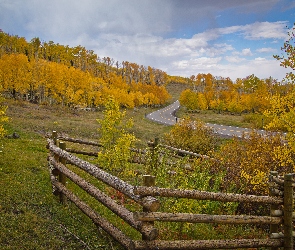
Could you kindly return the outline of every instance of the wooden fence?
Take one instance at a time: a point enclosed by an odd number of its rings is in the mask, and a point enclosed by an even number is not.
[[[194,190],[188,190],[170,189],[155,187],[155,177],[148,175],[143,176],[143,186],[134,186],[104,171],[95,165],[81,159],[69,152],[77,153],[78,150],[66,149],[65,141],[96,146],[101,146],[97,143],[63,137],[59,143],[57,139],[57,134],[54,130],[51,138],[48,138],[48,148],[50,152],[48,159],[50,170],[51,181],[54,188],[54,193],[60,197],[60,202],[64,203],[67,199],[71,201],[99,227],[109,234],[126,249],[224,249],[269,247],[273,250],[281,248],[289,250],[293,249],[293,220],[295,216],[293,212],[293,190],[295,186],[293,174],[287,174],[282,177],[276,172],[271,172],[269,179],[270,196],[260,196],[224,193],[217,193]],[[265,238],[253,239],[211,240],[164,240],[158,239],[158,231],[153,221],[201,223],[270,225],[269,237]],[[227,202],[257,203],[271,206],[269,216],[239,215],[217,215],[182,213],[176,213],[158,212],[161,206],[157,197],[170,197]],[[66,187],[66,178],[68,178],[136,230],[142,235],[142,240],[136,240],[132,239],[102,216]],[[119,204],[96,187],[68,168],[67,164],[73,165],[86,172],[107,185],[127,196],[142,207],[139,211],[133,212]],[[85,150],[78,153],[88,154]]]

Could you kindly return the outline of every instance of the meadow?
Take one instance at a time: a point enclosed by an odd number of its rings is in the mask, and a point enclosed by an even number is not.
[[[0,193],[1,198],[0,205],[0,249],[7,249],[121,249],[112,239],[102,231],[97,232],[96,226],[73,205],[69,203],[65,206],[59,204],[56,197],[52,195],[52,191],[47,163],[47,153],[45,135],[55,130],[62,134],[75,138],[82,138],[97,141],[99,137],[97,130],[98,126],[97,119],[102,117],[102,110],[90,111],[71,109],[66,107],[56,106],[39,105],[21,101],[9,100],[4,103],[9,107],[7,111],[10,121],[4,125],[8,135],[16,133],[21,137],[16,139],[6,137],[0,140],[0,182],[1,186]],[[157,137],[161,139],[165,133],[169,132],[171,127],[155,123],[146,119],[144,115],[156,109],[144,108],[127,110],[126,119],[132,117],[134,121],[134,126],[131,131],[140,139],[137,143],[138,147],[146,147],[148,141]],[[172,102],[176,97],[182,89],[181,85],[178,90],[174,85]],[[210,120],[216,119],[222,115],[212,113]],[[210,229],[204,228],[200,230],[209,230],[206,234],[211,236]]]

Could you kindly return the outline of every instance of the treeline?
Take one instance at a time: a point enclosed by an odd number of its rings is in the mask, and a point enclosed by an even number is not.
[[[270,101],[273,96],[286,96],[294,88],[293,84],[281,83],[270,77],[266,79],[260,79],[253,74],[243,79],[239,78],[234,82],[229,78],[214,77],[210,74],[199,74],[196,76],[191,76],[188,82],[189,84],[187,89],[182,92],[180,98],[180,104],[184,106],[189,110],[208,110],[206,109],[214,110],[219,113],[223,111],[240,114],[246,112],[261,113],[270,108]]]
[[[100,58],[91,50],[88,50],[81,46],[72,47],[56,44],[52,41],[46,42],[41,42],[39,38],[34,38],[28,43],[25,38],[7,34],[0,30],[0,90],[5,96],[15,98],[24,98],[29,101],[51,104],[55,103],[70,106],[80,105],[89,107],[103,105],[108,96],[112,96],[123,106],[132,108],[136,106],[164,104],[170,98],[169,94],[165,88],[168,76],[164,71],[150,67],[146,67],[125,61],[121,63],[108,57]]]
[[[71,47],[52,42],[41,42],[39,38],[34,38],[28,43],[25,38],[7,34],[0,30],[0,90],[5,96],[17,99],[21,98],[29,101],[48,104],[60,104],[70,106],[79,106],[95,107],[104,104],[108,96],[113,96],[121,106],[132,108],[144,105],[163,105],[169,100],[170,96],[165,87],[171,83],[178,83],[187,85],[188,89],[182,92],[180,99],[180,104],[190,110],[203,110],[210,109],[219,112],[225,111],[233,113],[254,112],[262,112],[270,107],[270,99],[274,96],[284,96],[293,89],[293,84],[283,84],[272,78],[260,79],[253,74],[243,79],[239,78],[234,82],[229,78],[215,77],[210,74],[200,74],[189,77],[170,76],[161,70],[126,61],[120,62],[108,57],[101,58],[92,51],[81,46]]]

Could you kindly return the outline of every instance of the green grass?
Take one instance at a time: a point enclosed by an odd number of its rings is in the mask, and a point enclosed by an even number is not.
[[[110,243],[108,237],[97,232],[95,227],[90,220],[71,204],[64,206],[60,205],[52,194],[52,190],[49,178],[49,173],[46,160],[47,154],[44,138],[34,133],[25,132],[20,128],[15,128],[11,123],[9,127],[9,132],[16,131],[20,134],[20,139],[1,139],[0,168],[0,234],[0,249],[98,249],[104,249],[98,246],[106,246]]]
[[[189,116],[193,119],[197,119],[207,123],[218,124],[220,124],[230,126],[243,127],[256,129],[258,128],[262,128],[263,124],[262,120],[263,116],[258,114],[244,114],[240,115],[236,114],[231,114],[227,112],[224,112],[219,114],[215,112],[212,110],[201,110],[198,112],[189,112],[183,107],[181,107],[177,112],[176,116],[180,117]],[[265,117],[264,120],[264,124],[265,126],[266,121]]]

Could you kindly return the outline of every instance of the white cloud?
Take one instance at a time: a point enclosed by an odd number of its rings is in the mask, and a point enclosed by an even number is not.
[[[246,59],[241,57],[235,56],[225,56],[225,58],[228,62],[233,63],[241,63],[241,62],[246,60]]]
[[[241,53],[242,55],[247,56],[252,56],[252,53],[250,48],[245,48],[247,49],[243,49]]]
[[[287,22],[285,21],[280,21],[278,22],[256,22],[252,24],[246,25],[243,28],[244,34],[246,39],[252,40],[269,39],[285,39],[287,36],[286,32],[286,28]]]
[[[96,52],[100,57],[108,56],[120,61],[126,60],[147,66],[148,65],[165,70],[170,74],[187,76],[204,72],[231,78],[242,77],[256,72],[262,76],[268,72],[277,78],[283,76],[283,71],[279,65],[265,59],[247,60],[254,52],[263,53],[267,59],[267,53],[274,53],[267,45],[257,46],[262,48],[256,50],[249,45],[249,40],[254,40],[258,43],[267,41],[269,43],[277,42],[279,47],[281,40],[286,38],[286,29],[287,21],[269,22],[255,22],[242,25],[240,20],[227,27],[220,27],[224,10],[230,10],[233,15],[242,16],[254,12],[259,16],[277,5],[280,0],[252,0],[242,1],[238,0],[220,1],[213,1],[191,0],[152,0],[146,1],[130,0],[126,1],[112,0],[105,1],[91,0],[53,0],[49,1],[31,0],[0,0],[0,27],[5,32],[25,36],[28,40],[37,36],[46,41],[52,40],[57,43],[73,46],[81,45]],[[187,34],[184,39],[179,38],[176,34]],[[237,40],[242,41],[244,46],[238,44]],[[273,69],[275,64],[278,70]]]
[[[271,76],[275,78],[280,80],[285,77],[285,74],[289,71],[286,69],[282,69],[279,65],[279,61],[262,58],[256,58],[252,60],[248,60],[241,58],[229,57],[225,57],[225,60],[229,63],[222,63],[225,62],[222,58],[212,58],[204,60],[198,60],[198,59],[187,61],[179,66],[175,61],[173,65],[174,66],[173,71],[177,72],[181,75],[186,76],[195,75],[199,73],[210,73],[216,76],[229,77],[233,80],[235,80],[238,78],[243,78],[249,75],[253,74],[260,78],[267,78]]]
[[[261,48],[256,50],[257,52],[262,53],[273,53],[277,52],[277,50],[273,48],[268,47],[266,48]]]

